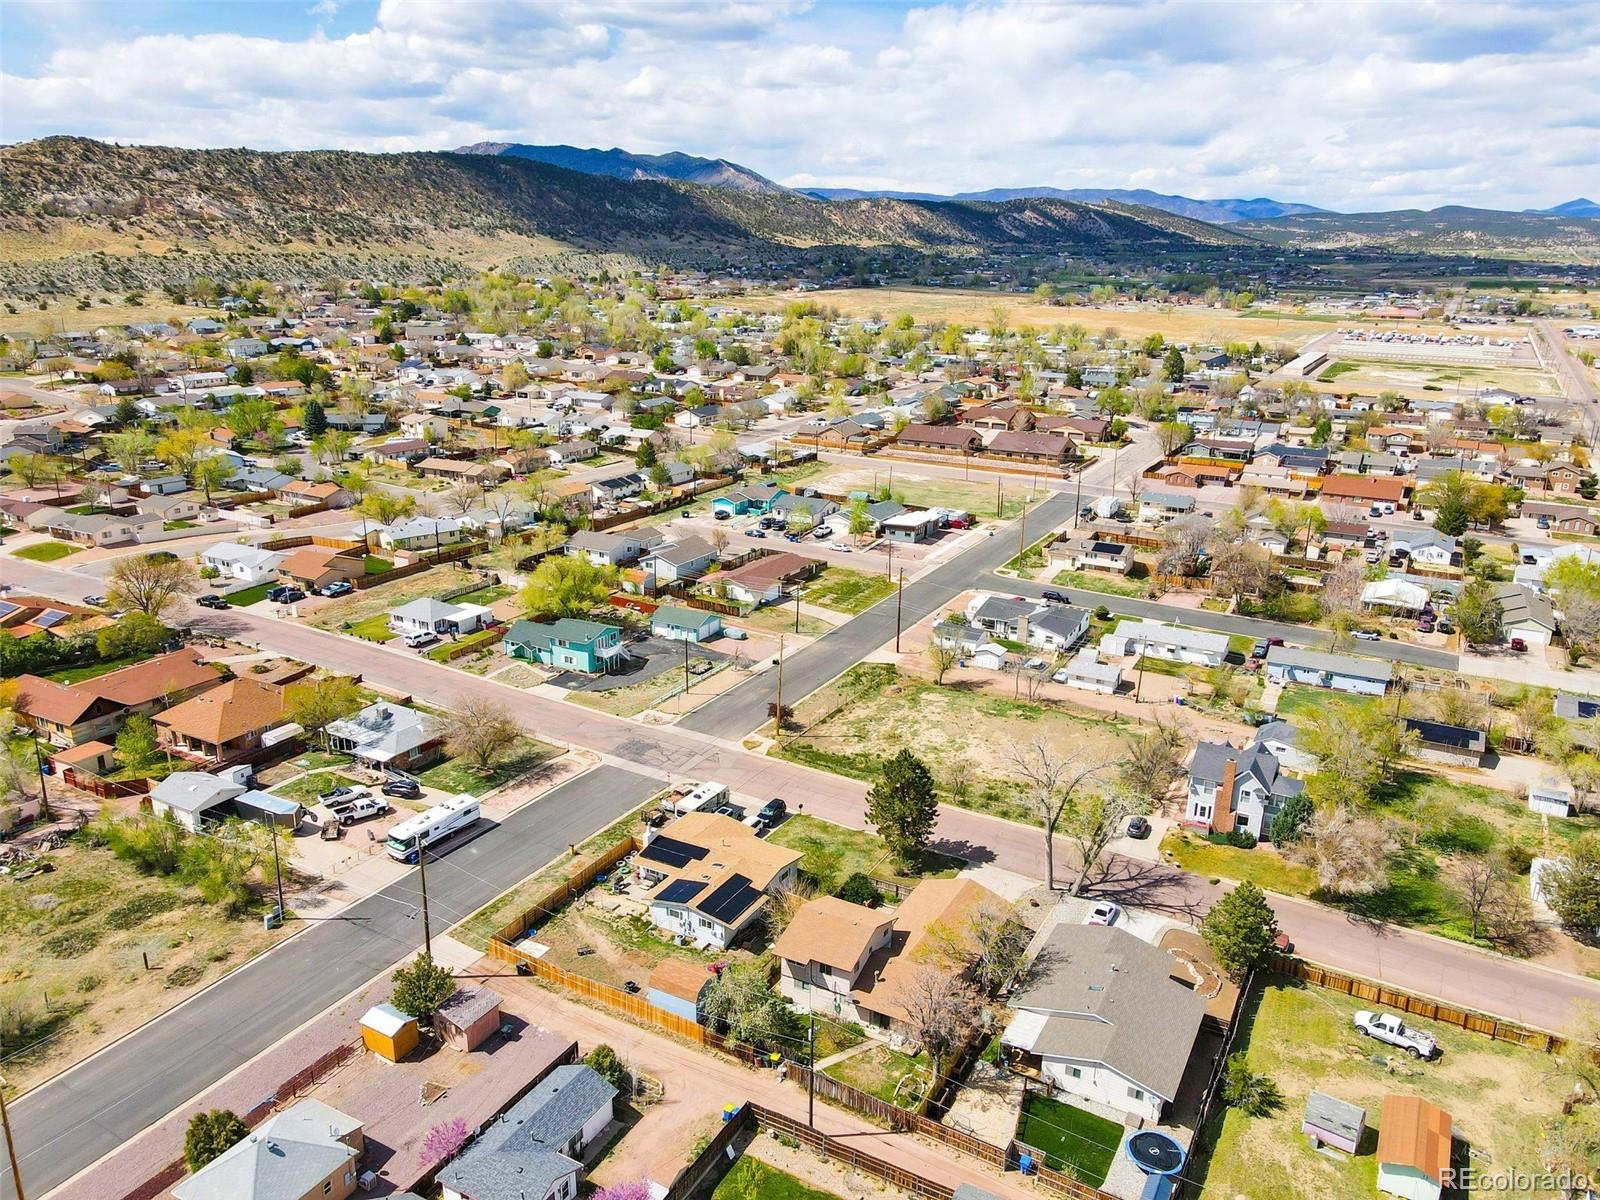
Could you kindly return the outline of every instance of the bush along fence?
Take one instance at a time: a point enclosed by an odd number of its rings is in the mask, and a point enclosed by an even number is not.
[[[1491,1038],[1551,1053],[1557,1053],[1565,1048],[1565,1039],[1553,1033],[1412,994],[1375,981],[1293,957],[1280,957],[1274,967],[1278,973],[1381,1006],[1450,1025]]]

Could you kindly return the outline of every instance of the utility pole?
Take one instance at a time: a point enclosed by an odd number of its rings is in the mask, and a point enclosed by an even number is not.
[[[1083,469],[1081,465],[1076,474],[1076,493],[1074,505],[1074,521],[1073,526],[1076,530],[1079,524],[1081,508],[1082,485]]]
[[[1023,567],[1023,559],[1026,549],[1026,514],[1027,506],[1025,502],[1019,514],[1019,539],[1018,566],[1019,572]]]
[[[815,1015],[813,1010],[810,1014],[810,1023],[808,1029],[808,1053],[807,1057],[808,1071],[808,1127],[814,1128],[815,1083],[816,1063],[814,1051]],[[15,1173],[15,1166],[13,1161],[13,1170]],[[19,1187],[19,1200],[21,1195]]]
[[[902,567],[899,574],[899,579],[896,594],[896,620],[895,651],[897,655],[900,651],[900,644],[902,613],[902,605],[904,582],[904,568]]]
[[[278,830],[275,823],[269,827],[271,832],[277,897],[278,918],[281,923],[285,918],[285,911],[281,865],[278,843]]]
[[[801,607],[801,591],[797,588],[795,592],[794,632],[798,635],[800,631]]]
[[[884,542],[887,554],[886,567],[886,577],[892,580],[894,576],[892,564],[894,549],[894,542],[892,538],[885,537]]]
[[[0,1079],[0,1124],[3,1128],[16,1200],[26,1200],[10,1123],[4,1096],[4,1081]]]
[[[1002,496],[1002,480],[997,477],[996,482],[996,519],[999,520],[1002,515],[1002,507],[1003,503]]]
[[[47,775],[38,737],[37,731],[33,729],[32,734],[41,791],[41,803],[40,820],[49,820],[51,809],[46,780]]]
[[[419,833],[414,840],[417,848],[421,899],[421,906],[424,940],[424,952],[431,960],[431,940],[425,870],[425,848],[422,835]]]
[[[776,699],[774,723],[774,738],[781,738],[783,719],[782,684],[784,636],[780,634],[776,662],[777,668]]]

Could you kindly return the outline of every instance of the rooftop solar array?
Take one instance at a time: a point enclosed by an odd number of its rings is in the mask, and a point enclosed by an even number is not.
[[[41,613],[32,620],[32,624],[41,628],[49,628],[68,618],[69,614],[56,610],[50,609]]]
[[[10,602],[0,601],[0,619],[8,617],[19,611],[21,606]]]
[[[706,915],[725,924],[730,924],[740,915],[761,895],[760,891],[752,886],[750,879],[738,874],[731,876],[697,907]]]
[[[705,888],[705,884],[691,880],[677,880],[672,882],[654,898],[659,901],[669,903],[686,903]]]
[[[689,844],[667,836],[658,836],[639,852],[641,857],[647,860],[658,862],[674,868],[682,868],[690,862],[699,860],[707,854],[707,849]]]

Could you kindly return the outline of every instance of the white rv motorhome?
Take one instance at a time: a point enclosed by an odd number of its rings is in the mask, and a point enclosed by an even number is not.
[[[480,802],[472,795],[462,794],[441,803],[391,828],[386,841],[386,850],[390,857],[399,861],[411,863],[416,861],[418,843],[427,848],[471,826],[480,818]]]

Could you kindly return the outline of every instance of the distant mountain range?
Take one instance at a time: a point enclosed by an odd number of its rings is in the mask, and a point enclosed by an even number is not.
[[[956,201],[994,202],[1025,198],[1051,198],[1086,203],[1104,203],[1109,201],[1152,208],[1196,220],[1225,225],[1238,221],[1315,213],[1325,211],[1313,206],[1264,198],[1203,200],[1140,189],[1115,189],[1091,188],[1063,189],[1045,186],[1018,188],[1000,188],[946,195],[931,193],[824,188],[806,188],[806,194],[829,200],[849,200],[883,198],[933,202]]]
[[[1375,247],[1402,253],[1443,255],[1517,257],[1559,262],[1600,262],[1600,220],[1582,214],[1543,212],[1513,212],[1446,205],[1432,210],[1404,210],[1347,214],[1323,212],[1233,223],[1229,229],[1281,245],[1312,249],[1340,250]],[[1567,211],[1580,202],[1559,206]]]
[[[536,145],[515,143],[481,142],[459,148],[456,153],[521,158],[588,174],[628,180],[676,181],[749,192],[781,193],[789,190],[747,168],[723,159],[709,159],[676,152],[659,155],[636,154],[617,148],[606,150],[581,148],[565,145]]]
[[[1549,215],[1591,218],[1600,218],[1600,204],[1586,198],[1579,198],[1542,210],[1524,210],[1525,212]]]

